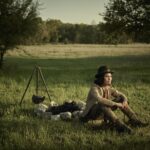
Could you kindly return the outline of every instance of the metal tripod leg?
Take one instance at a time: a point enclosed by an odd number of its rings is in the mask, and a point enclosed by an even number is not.
[[[41,67],[38,67],[39,71],[39,73],[43,82],[48,96],[51,103],[51,99],[49,94],[48,91],[45,80],[44,81],[44,77],[40,68]]]
[[[34,73],[36,69],[37,68],[34,68],[32,73],[29,79],[27,86],[23,95],[19,104],[20,104],[21,107],[21,105],[23,100],[29,86]]]
[[[38,95],[39,85],[39,70],[37,66],[36,68],[36,95]]]

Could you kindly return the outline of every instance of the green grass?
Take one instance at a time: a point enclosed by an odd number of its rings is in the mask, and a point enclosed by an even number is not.
[[[146,149],[148,150],[150,146],[150,126],[143,128],[134,128],[135,134],[131,135],[126,134],[120,135],[114,131],[102,130],[101,126],[96,122],[92,124],[91,123],[83,125],[75,121],[68,122],[60,121],[54,121],[38,118],[33,112],[35,105],[32,104],[31,99],[32,96],[35,92],[35,82],[33,80],[27,92],[21,108],[17,105],[22,96],[31,73],[35,65],[41,66],[45,78],[52,100],[53,100],[61,104],[66,100],[81,100],[85,101],[90,87],[94,79],[94,76],[99,66],[105,64],[109,66],[115,71],[113,78],[113,85],[119,90],[123,92],[127,95],[131,106],[142,120],[146,120],[150,122],[150,72],[150,45],[139,45],[120,45],[116,46],[100,45],[59,45],[21,46],[16,50],[8,53],[5,58],[3,70],[0,71],[0,121],[0,149],[115,149]],[[116,112],[120,119],[123,119],[123,114],[118,111]],[[42,90],[45,88],[41,85],[41,94],[47,94]],[[46,97],[45,104],[49,103],[48,97]]]

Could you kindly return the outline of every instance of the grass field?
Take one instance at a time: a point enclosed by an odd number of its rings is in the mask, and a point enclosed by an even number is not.
[[[66,122],[62,121],[53,121],[45,119],[42,119],[34,115],[33,110],[35,106],[31,103],[31,98],[35,91],[35,83],[33,80],[27,92],[21,108],[17,105],[22,96],[31,73],[35,65],[41,66],[52,100],[53,100],[60,104],[66,100],[81,100],[85,101],[90,87],[94,79],[94,76],[99,66],[105,64],[115,71],[113,78],[113,86],[126,94],[129,100],[131,106],[142,120],[150,121],[150,45],[142,44],[134,44],[132,45],[119,45],[115,46],[111,45],[49,45],[27,46],[19,46],[14,50],[7,53],[5,57],[3,70],[0,71],[0,149],[62,149],[109,149],[113,150],[120,149],[125,149],[148,150],[150,147],[150,126],[143,128],[134,128],[135,134],[132,135],[124,134],[119,135],[117,132],[108,130],[102,130],[100,125],[98,122],[90,123],[83,125],[75,121]],[[116,112],[120,119],[123,119],[123,114],[118,111]],[[43,85],[41,85],[41,95],[45,94]],[[45,104],[49,103],[48,97],[46,97]]]

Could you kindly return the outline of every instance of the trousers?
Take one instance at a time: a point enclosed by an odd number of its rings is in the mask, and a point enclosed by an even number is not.
[[[102,105],[98,103],[98,104],[93,105],[93,106],[86,116],[84,116],[84,120],[88,121],[89,120],[93,120],[98,119],[98,118],[103,116],[104,117],[104,121],[109,120],[107,121],[116,122],[118,119],[117,115],[116,115],[111,107],[103,106]],[[122,109],[119,109],[131,120],[137,120],[137,117],[135,113],[130,107],[128,104],[127,107]]]

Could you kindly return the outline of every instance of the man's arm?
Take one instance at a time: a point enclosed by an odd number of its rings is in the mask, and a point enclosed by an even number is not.
[[[108,99],[102,97],[102,96],[99,91],[97,87],[92,87],[90,93],[93,98],[99,103],[102,105],[109,106],[107,107],[112,107],[116,106],[119,107],[120,106],[121,108],[121,105]]]
[[[115,101],[121,103],[122,103],[123,107],[124,108],[128,106],[128,101],[126,96],[122,93],[112,88],[111,90],[111,94],[114,98],[115,96]]]
[[[117,102],[121,102],[128,101],[126,96],[121,92],[113,88],[111,90],[111,95],[115,98]]]

